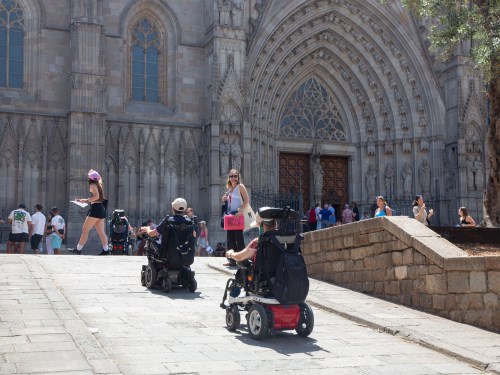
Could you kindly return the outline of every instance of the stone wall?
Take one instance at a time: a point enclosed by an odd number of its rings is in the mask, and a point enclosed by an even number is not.
[[[311,277],[370,294],[402,304],[421,309],[457,321],[500,332],[500,256],[478,256],[470,257],[463,251],[431,230],[408,217],[383,217],[317,231],[306,233],[302,248],[309,272]]]

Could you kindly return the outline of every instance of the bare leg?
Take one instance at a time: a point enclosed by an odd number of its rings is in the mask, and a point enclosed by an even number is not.
[[[99,220],[95,225],[96,230],[99,236],[104,250],[104,248],[105,246],[107,251],[108,247],[108,240],[107,236],[105,232],[105,219],[99,219]]]
[[[8,254],[12,254],[13,253],[13,249],[14,243],[10,241],[8,241],[7,244],[7,252]]]
[[[100,219],[92,217],[87,216],[82,228],[82,233],[78,244],[82,246],[84,246],[88,239],[88,237],[90,230],[94,227],[96,223],[100,220],[104,221],[104,219]]]
[[[19,245],[19,252],[20,254],[24,254],[24,250],[25,242],[20,242]]]
[[[196,256],[199,256],[197,257],[201,256],[201,246],[198,246],[196,253]]]
[[[53,249],[54,254],[56,255],[60,255],[60,249]]]

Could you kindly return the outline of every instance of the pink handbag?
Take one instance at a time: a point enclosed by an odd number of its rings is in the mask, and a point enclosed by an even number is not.
[[[242,215],[237,216],[235,215],[225,215],[224,218],[224,230],[243,230],[244,228],[244,216]]]

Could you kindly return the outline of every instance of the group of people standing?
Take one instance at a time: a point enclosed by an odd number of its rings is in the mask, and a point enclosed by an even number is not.
[[[322,208],[319,202],[316,205],[306,212],[305,216],[308,221],[308,230],[311,231],[327,228],[333,226],[350,223],[361,220],[360,213],[356,202],[352,202],[352,209],[351,205],[347,203],[345,204],[339,219],[337,219],[335,209],[332,204],[325,203]]]
[[[16,252],[24,255],[26,243],[30,241],[31,249],[35,254],[39,254],[42,250],[42,239],[45,237],[46,250],[48,255],[56,254],[60,254],[60,250],[65,231],[65,221],[59,214],[58,207],[53,207],[47,217],[42,212],[44,207],[40,204],[36,204],[32,215],[28,212],[25,204],[19,204],[18,208],[12,211],[8,217],[8,222],[11,226],[11,231],[9,234],[7,245],[7,253],[10,254]]]

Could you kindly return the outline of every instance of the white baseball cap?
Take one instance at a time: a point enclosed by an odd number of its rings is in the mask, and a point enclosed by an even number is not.
[[[172,203],[172,208],[176,211],[185,211],[187,207],[187,203],[185,199],[181,198],[176,198]]]

